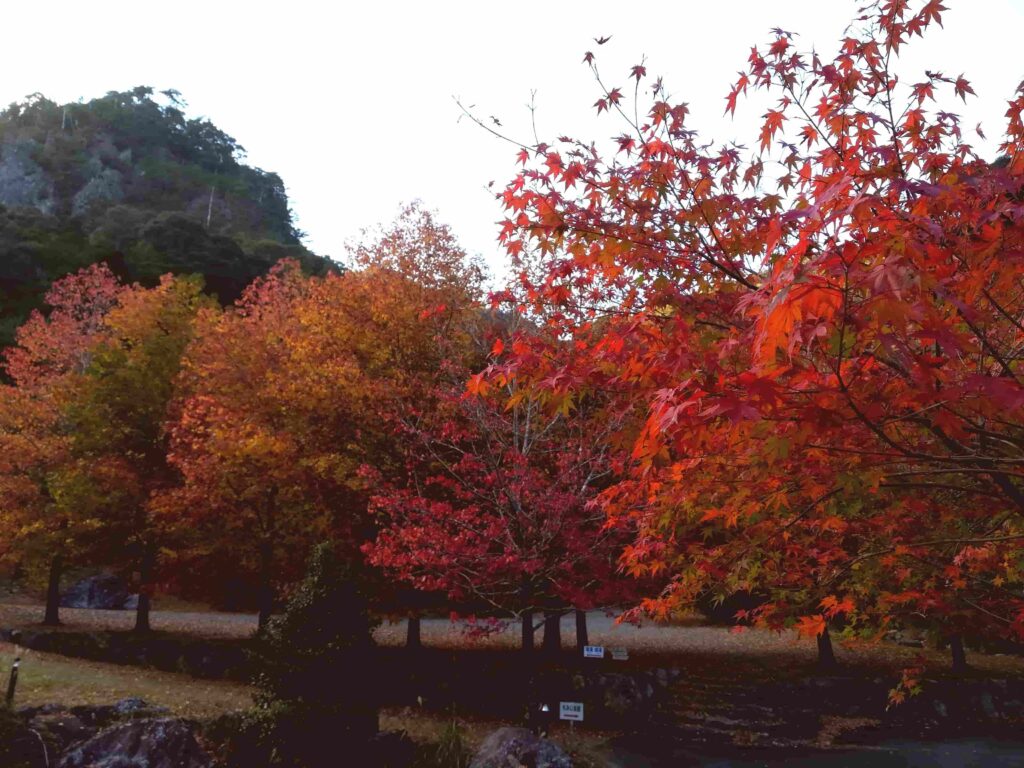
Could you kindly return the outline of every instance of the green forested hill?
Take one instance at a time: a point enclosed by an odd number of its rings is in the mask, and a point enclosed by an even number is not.
[[[333,263],[306,250],[294,225],[283,182],[278,175],[245,165],[242,146],[207,120],[186,117],[181,100],[173,90],[155,94],[151,88],[140,87],[128,92],[113,92],[87,102],[60,105],[37,94],[0,112],[0,348],[10,343],[14,328],[36,307],[53,279],[101,259],[126,280],[152,283],[165,272],[203,274],[208,288],[224,301],[232,301],[252,278],[284,256],[296,257],[313,273],[328,270]]]

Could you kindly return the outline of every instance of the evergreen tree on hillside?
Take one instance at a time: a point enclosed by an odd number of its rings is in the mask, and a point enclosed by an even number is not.
[[[321,274],[334,267],[330,260],[315,255],[301,244],[302,233],[295,226],[283,181],[278,175],[245,164],[244,147],[205,118],[188,117],[179,93],[142,86],[123,92],[111,92],[87,102],[58,104],[37,93],[0,111],[0,348],[10,345],[14,329],[32,309],[41,307],[41,296],[56,278],[101,260],[126,281],[154,285],[162,273],[203,275],[208,290],[224,302],[234,301],[245,286],[283,256],[297,259],[309,272]]]

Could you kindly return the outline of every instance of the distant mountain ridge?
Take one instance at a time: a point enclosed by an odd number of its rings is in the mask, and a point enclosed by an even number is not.
[[[208,120],[187,117],[179,93],[141,86],[126,92],[112,92],[90,101],[60,105],[37,94],[0,112],[0,347],[10,344],[14,329],[39,303],[52,280],[94,262],[105,261],[126,280],[152,283],[164,272],[203,274],[209,289],[225,302],[235,299],[245,285],[279,259],[288,256],[298,259],[310,272],[321,273],[333,268],[333,262],[310,252],[301,242],[280,176],[244,164],[244,148]]]

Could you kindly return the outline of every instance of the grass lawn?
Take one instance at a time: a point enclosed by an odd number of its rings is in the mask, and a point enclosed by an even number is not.
[[[174,715],[195,718],[210,717],[247,708],[251,703],[252,688],[238,683],[196,679],[185,675],[64,657],[20,648],[21,662],[15,702],[16,708],[57,702],[68,706],[110,704],[126,697],[139,697],[151,703],[167,707]],[[420,744],[437,744],[452,721],[451,717],[407,707],[382,709],[380,723],[382,730],[404,730]],[[567,728],[559,728],[554,739],[572,753],[582,768],[605,764],[599,756],[609,736],[604,734],[571,733]],[[457,721],[463,742],[470,751],[474,750],[488,733],[500,726],[517,724],[470,717],[458,717]],[[5,691],[10,669],[16,650],[12,644],[0,643],[0,696]]]
[[[150,703],[166,707],[175,715],[199,718],[247,708],[251,703],[251,688],[240,683],[197,679],[181,674],[75,659],[21,648],[20,670],[15,701],[17,707],[56,703],[75,705],[111,704],[124,697],[139,697]],[[4,691],[16,650],[13,645],[0,643],[0,682]]]

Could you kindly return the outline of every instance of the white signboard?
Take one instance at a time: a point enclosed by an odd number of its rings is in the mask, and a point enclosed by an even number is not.
[[[594,646],[588,645],[584,647],[584,658],[604,658],[605,650],[603,646]]]
[[[614,647],[610,649],[611,653],[611,658],[614,660],[628,660],[629,657],[627,649],[623,647]]]
[[[582,722],[584,719],[584,707],[583,703],[575,702],[560,702],[559,718],[562,720]]]

